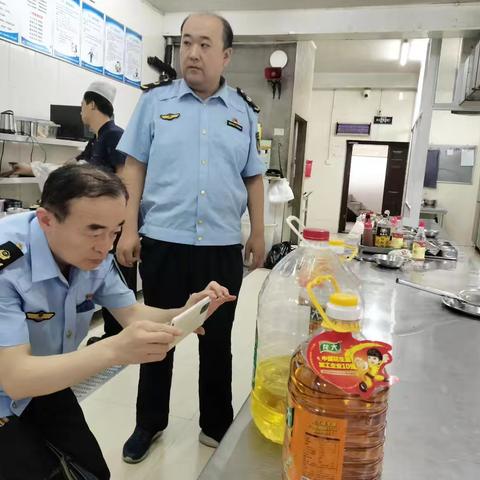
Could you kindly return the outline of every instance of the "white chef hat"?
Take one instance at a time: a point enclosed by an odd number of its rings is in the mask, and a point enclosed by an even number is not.
[[[101,81],[93,81],[89,86],[86,91],[93,92],[103,97],[108,100],[112,105],[116,94],[116,88],[109,83]]]

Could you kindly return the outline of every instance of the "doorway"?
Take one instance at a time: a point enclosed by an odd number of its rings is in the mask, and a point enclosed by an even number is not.
[[[347,141],[347,147],[339,225],[339,233],[348,231],[358,215],[367,211],[373,211],[379,213],[389,210],[392,216],[401,215],[403,195],[408,155],[409,142],[404,142]]]
[[[306,136],[307,134],[307,121],[295,113],[294,123],[292,156],[288,171],[288,180],[294,195],[294,199],[287,205],[285,213],[285,218],[292,214],[300,219],[301,213],[304,173],[305,167]],[[286,239],[294,243],[298,242],[297,236],[289,230],[290,234],[285,235]]]

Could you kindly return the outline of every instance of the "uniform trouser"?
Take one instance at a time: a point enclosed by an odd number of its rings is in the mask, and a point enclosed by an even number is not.
[[[34,398],[20,416],[10,416],[0,422],[0,448],[0,480],[45,480],[57,469],[59,461],[47,447],[45,441],[49,442],[65,454],[69,456],[82,467],[96,476],[100,480],[106,480],[110,478],[109,471],[99,446],[87,424],[79,404],[70,388],[48,395]]]
[[[243,277],[243,266],[241,245],[223,246],[190,246],[159,241],[144,237],[142,241],[140,272],[142,279],[145,304],[162,308],[177,308],[183,306],[191,293],[203,290],[210,281],[214,280],[228,288],[231,294],[238,295]],[[223,304],[204,324],[205,335],[199,335],[199,382],[200,426],[205,434],[217,440],[221,439],[233,420],[231,381],[232,375],[231,332],[235,312],[236,302]],[[166,429],[168,422],[170,390],[171,386],[174,354],[173,348],[164,361],[141,365],[137,401],[137,425],[152,432]]]
[[[102,314],[104,321],[104,333],[103,337],[109,337],[117,334],[121,332],[123,328],[106,308],[102,308]],[[137,274],[137,266],[131,267],[125,267],[117,263],[128,287],[136,294]]]

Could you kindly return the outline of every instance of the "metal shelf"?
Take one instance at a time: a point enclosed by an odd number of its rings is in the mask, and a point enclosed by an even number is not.
[[[71,147],[82,149],[86,144],[86,142],[77,141],[52,138],[33,137],[20,135],[0,133],[0,141],[5,141],[17,143],[32,143],[36,144],[49,145]]]
[[[11,184],[38,184],[38,181],[36,177],[7,177],[5,178],[0,178],[0,185]]]

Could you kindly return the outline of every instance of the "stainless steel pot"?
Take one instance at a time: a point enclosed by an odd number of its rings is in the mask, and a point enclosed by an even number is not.
[[[12,110],[7,110],[0,113],[0,133],[12,134],[16,133],[14,113]]]

